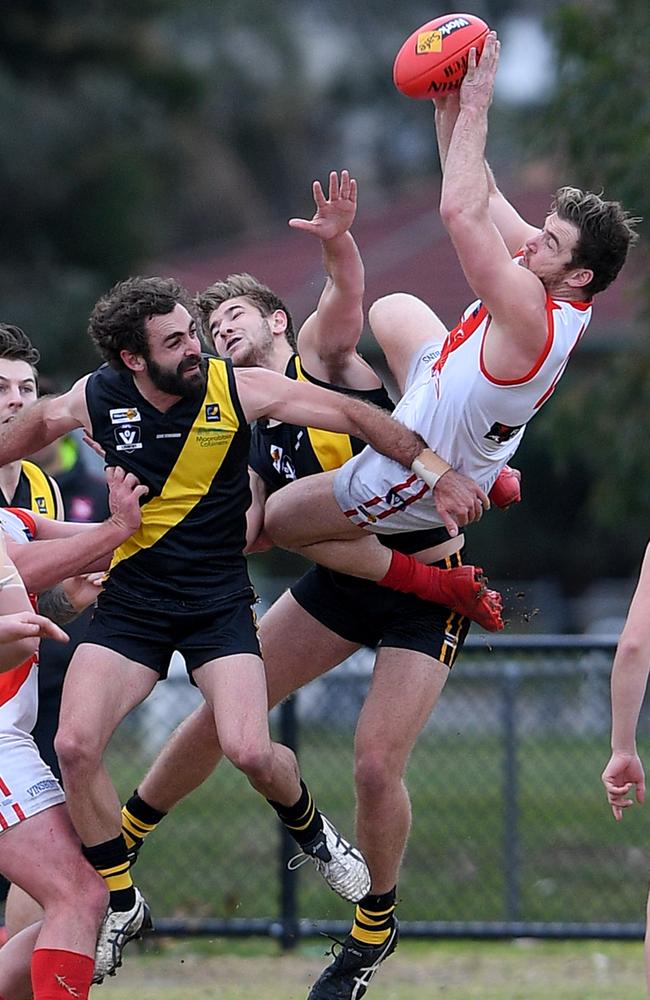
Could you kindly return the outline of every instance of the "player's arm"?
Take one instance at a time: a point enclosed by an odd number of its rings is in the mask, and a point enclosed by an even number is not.
[[[489,184],[484,161],[488,116],[498,61],[498,43],[494,32],[489,32],[478,67],[475,50],[470,51],[468,71],[461,87],[460,109],[449,146],[441,196],[441,216],[455,246],[462,268],[471,287],[488,309],[500,334],[506,338],[509,351],[516,347],[516,356],[511,363],[522,366],[522,371],[527,371],[530,363],[538,356],[546,337],[545,293],[542,282],[525,268],[513,264],[510,253],[490,214]]]
[[[358,248],[350,230],[356,214],[357,198],[357,181],[344,169],[339,177],[335,171],[330,172],[328,196],[324,194],[319,181],[315,181],[312,188],[316,210],[312,219],[291,219],[288,225],[319,237],[321,244],[326,281],[316,309],[304,323],[298,335],[298,351],[305,369],[315,377],[338,384],[365,387],[378,387],[380,382],[370,367],[356,352],[364,325],[363,300],[365,285],[364,267]]]
[[[351,435],[362,439],[377,451],[410,469],[421,479],[433,488],[438,509],[449,531],[456,535],[458,525],[464,525],[479,518],[483,509],[489,508],[488,496],[472,481],[451,469],[448,463],[428,448],[421,436],[393,418],[384,410],[357,399],[307,383],[297,382],[271,371],[255,368],[234,370],[241,404],[248,422],[264,416],[300,426],[308,426]]]
[[[492,170],[484,157],[483,162],[487,180],[489,212],[491,218],[506,245],[510,256],[514,255],[525,243],[528,238],[538,232],[537,228],[525,221],[498,188]],[[460,110],[460,94],[457,92],[437,98],[435,102],[435,128],[441,168],[444,175],[448,152],[454,129]]]
[[[27,545],[7,541],[8,551],[29,592],[39,593],[68,578],[108,568],[114,550],[140,526],[141,516],[139,502],[148,490],[132,475],[119,468],[107,469],[111,515],[102,523],[83,524],[56,521],[32,514],[36,527],[37,540]]]
[[[245,554],[262,551],[268,547],[263,536],[264,514],[264,507],[267,496],[267,487],[261,476],[249,467],[249,482],[251,493],[251,502],[246,517],[247,522]]]
[[[13,562],[8,554],[4,532],[0,531],[0,673],[12,669],[28,659],[37,651],[40,638],[46,636],[62,641],[69,640],[63,631],[48,619],[34,612],[24,585]]]
[[[628,796],[632,787],[636,785],[636,801],[643,802],[645,794],[645,776],[636,745],[636,729],[647,686],[650,669],[650,545],[646,550],[639,578],[623,630],[618,643],[611,675],[612,728],[611,735],[612,756],[602,775],[608,799],[616,819],[622,818],[622,810],[634,803]]]
[[[75,428],[82,427],[90,430],[90,420],[85,395],[85,386],[89,376],[84,376],[67,392],[59,396],[47,396],[39,400],[32,406],[23,410],[13,419],[2,427],[0,434],[0,466],[34,453]]]

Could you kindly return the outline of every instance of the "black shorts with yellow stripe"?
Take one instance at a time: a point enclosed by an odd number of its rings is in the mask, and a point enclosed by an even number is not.
[[[257,635],[257,623],[253,606],[257,598],[251,587],[209,604],[161,599],[152,600],[132,592],[108,586],[99,596],[94,614],[82,641],[104,647],[152,669],[166,678],[172,653],[176,650],[184,657],[188,673],[212,660],[227,656],[245,654],[261,655]]]
[[[440,605],[425,601],[417,596],[398,592],[369,581],[334,572],[320,566],[314,566],[289,590],[298,604],[321,624],[336,634],[353,643],[370,647],[392,647],[420,652],[442,662],[451,668],[464,643],[471,623],[469,619]],[[451,568],[462,564],[460,553],[432,564],[442,568]]]

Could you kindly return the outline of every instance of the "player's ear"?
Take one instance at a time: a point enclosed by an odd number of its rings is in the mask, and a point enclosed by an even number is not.
[[[136,372],[143,372],[146,368],[146,362],[143,356],[127,350],[122,350],[120,353],[120,357],[125,366],[131,371]]]
[[[283,335],[285,334],[288,326],[288,320],[286,312],[281,309],[277,309],[269,316],[269,323],[274,334]]]
[[[568,283],[575,288],[583,288],[588,285],[593,279],[593,270],[586,268],[578,268],[569,272],[568,276]]]

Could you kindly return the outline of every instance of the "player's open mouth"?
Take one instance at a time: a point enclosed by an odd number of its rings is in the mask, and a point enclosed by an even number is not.
[[[228,341],[226,345],[226,350],[228,354],[241,342],[242,338],[240,337],[236,337]]]

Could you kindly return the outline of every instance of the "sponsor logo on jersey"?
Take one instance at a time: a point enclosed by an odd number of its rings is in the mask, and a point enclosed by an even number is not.
[[[205,419],[209,422],[216,422],[221,420],[220,407],[218,403],[215,402],[206,404],[205,409]]]
[[[112,424],[121,424],[127,422],[141,421],[141,417],[138,408],[133,407],[108,410],[110,418]]]
[[[35,497],[34,500],[38,513],[43,514],[47,514],[47,505],[45,497],[39,496],[41,497]]]
[[[156,434],[156,439],[174,439],[182,437],[180,432],[171,432],[169,433],[160,433]]]
[[[34,798],[47,791],[60,789],[59,783],[55,779],[51,778],[42,780],[31,786],[26,790],[28,795],[32,798]]]
[[[116,443],[116,450],[129,453],[134,451],[143,447],[141,440],[141,428],[137,426],[132,426],[127,424],[116,428],[114,432]]]
[[[496,442],[501,443],[511,440],[521,429],[523,425],[515,426],[510,426],[496,421],[485,435],[485,438]]]

